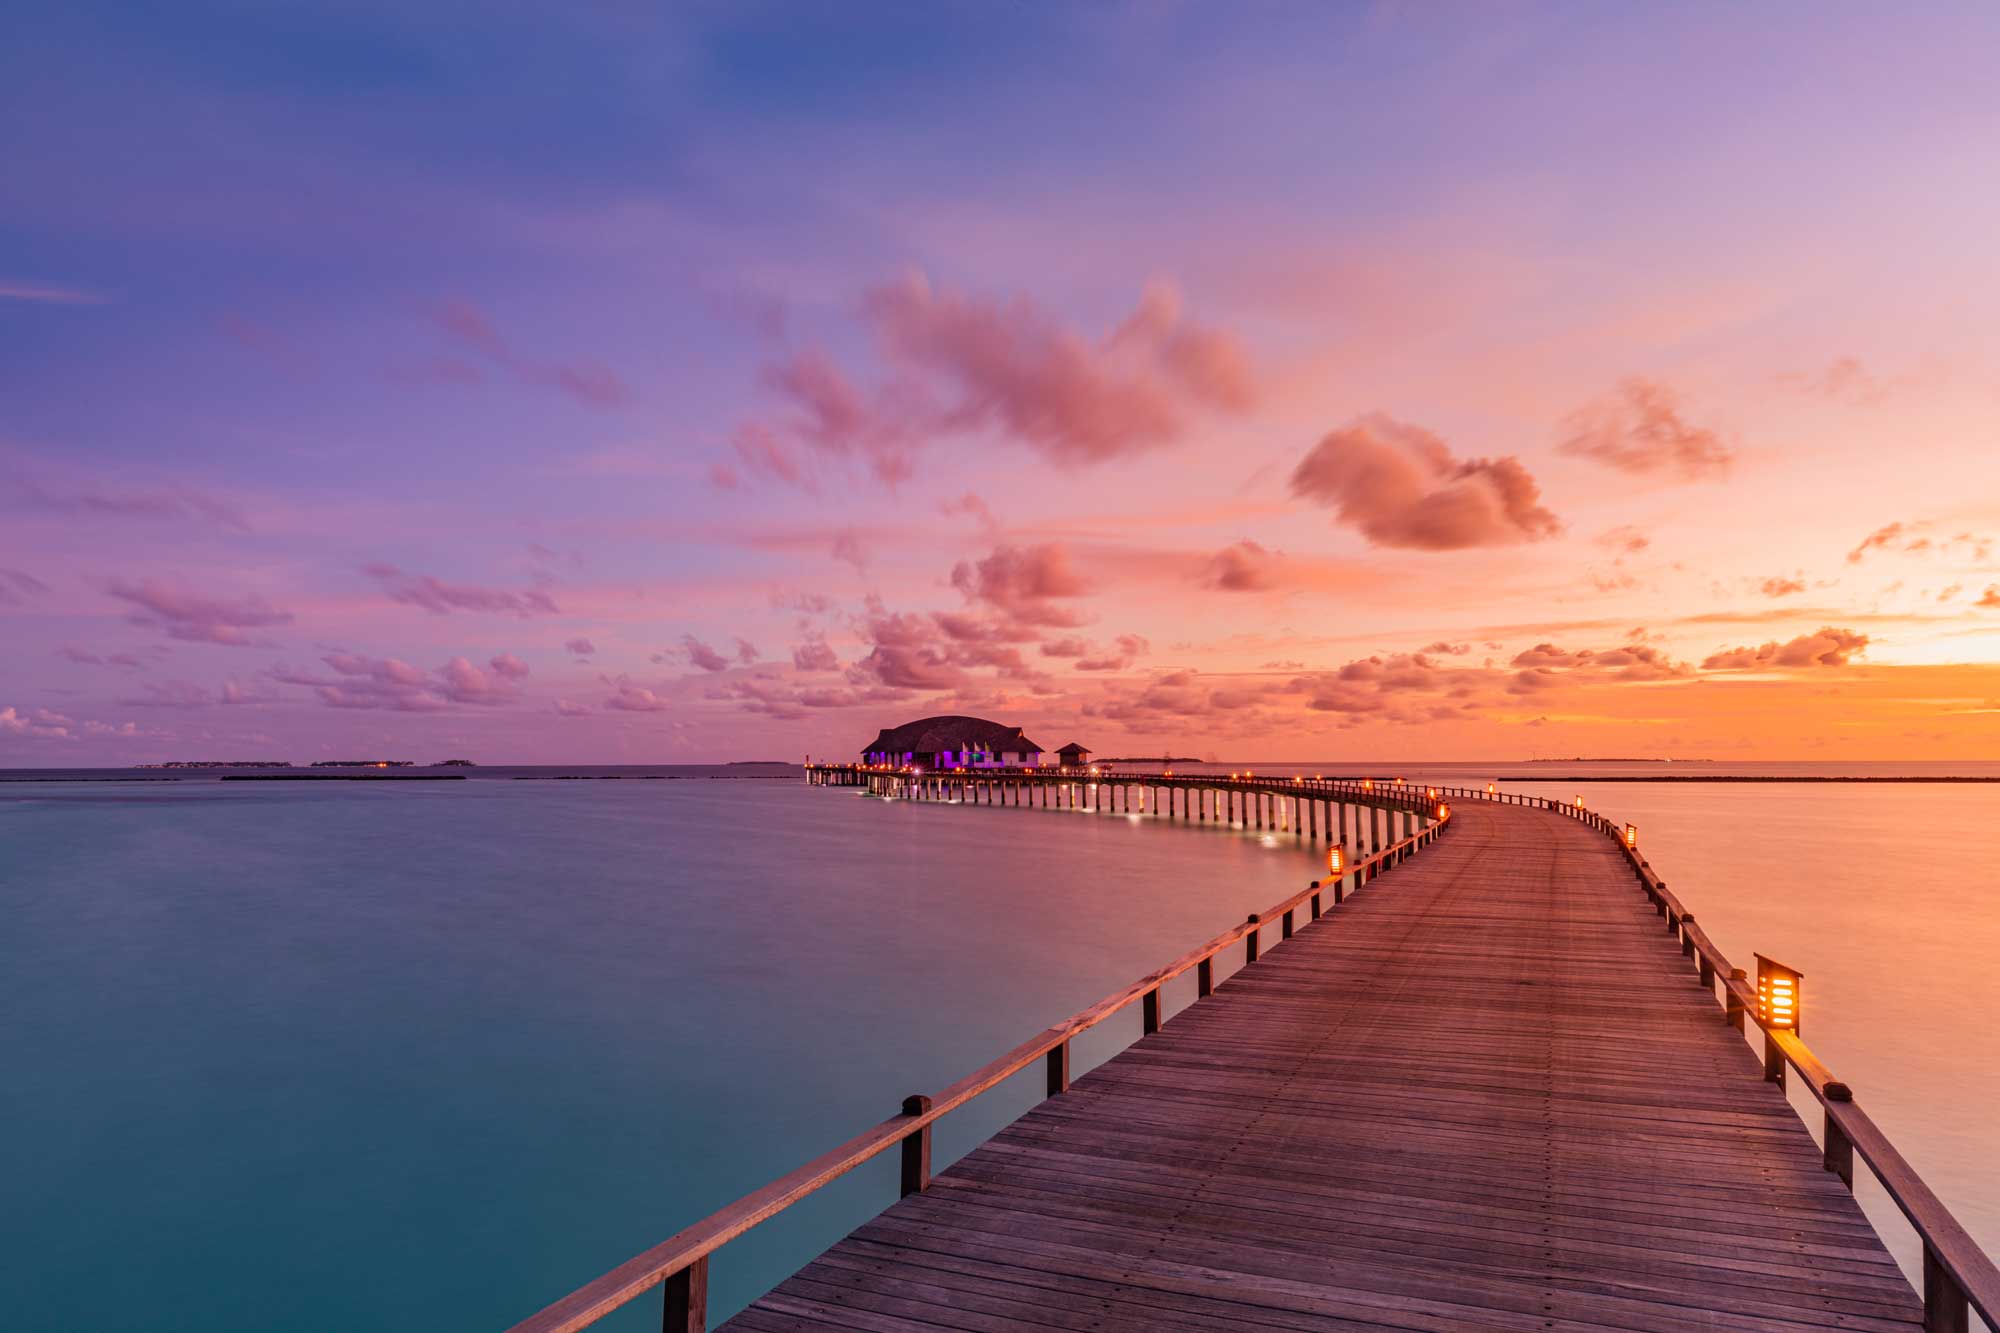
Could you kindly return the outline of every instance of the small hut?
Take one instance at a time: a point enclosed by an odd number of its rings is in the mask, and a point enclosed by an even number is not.
[[[1067,769],[1088,767],[1092,752],[1079,743],[1071,742],[1060,748],[1057,752],[1060,767]]]

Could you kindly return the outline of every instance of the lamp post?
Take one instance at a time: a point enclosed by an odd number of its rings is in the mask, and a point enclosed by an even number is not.
[[[1802,986],[1802,973],[1757,953],[1757,1021],[1765,1030],[1764,1052],[1765,1078],[1783,1086],[1786,1080],[1786,1062],[1773,1034],[1785,1030],[1797,1036],[1800,1029],[1800,1005]]]

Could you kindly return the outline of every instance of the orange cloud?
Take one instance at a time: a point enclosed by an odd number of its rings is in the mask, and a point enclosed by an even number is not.
[[[1825,627],[1814,634],[1802,635],[1782,644],[1773,641],[1756,648],[1745,646],[1723,651],[1705,659],[1701,666],[1706,670],[1735,670],[1780,667],[1846,666],[1852,656],[1865,650],[1870,641],[1869,636],[1849,629]]]

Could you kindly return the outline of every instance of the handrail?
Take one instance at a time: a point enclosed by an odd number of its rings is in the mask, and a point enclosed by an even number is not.
[[[1923,1285],[1926,1329],[1964,1330],[1968,1304],[1993,1328],[2000,1329],[2000,1270],[1854,1099],[1852,1093],[1790,1028],[1771,1024],[1758,1010],[1756,989],[1741,969],[1735,968],[1640,853],[1620,836],[1615,825],[1599,816],[1597,827],[1623,851],[1640,885],[1699,969],[1700,981],[1714,995],[1713,982],[1720,981],[1723,1019],[1743,1029],[1746,1022],[1755,1024],[1764,1035],[1766,1077],[1784,1086],[1786,1067],[1797,1070],[1824,1113],[1822,1144],[1824,1164],[1853,1190],[1852,1158],[1858,1153],[1920,1238],[1924,1248]]]
[[[1336,905],[1344,900],[1343,879],[1336,876],[1329,884],[1318,881],[1038,1034],[931,1096],[906,1099],[905,1110],[676,1233],[513,1326],[508,1333],[568,1333],[586,1327],[664,1282],[667,1286],[668,1324],[699,1332],[705,1307],[708,1257],[725,1244],[864,1163],[900,1144],[904,1150],[904,1194],[920,1190],[928,1184],[931,1124],[1040,1060],[1047,1060],[1049,1096],[1068,1090],[1070,1040],[1143,1000],[1147,1035],[1160,1027],[1159,988],[1193,969],[1198,972],[1198,999],[1212,994],[1212,959],[1233,944],[1246,943],[1246,966],[1258,960],[1260,931],[1277,923],[1286,939],[1293,934],[1293,914],[1304,905],[1315,920],[1322,915],[1322,894],[1331,891]],[[1345,868],[1357,888],[1430,843],[1449,827],[1448,817]]]

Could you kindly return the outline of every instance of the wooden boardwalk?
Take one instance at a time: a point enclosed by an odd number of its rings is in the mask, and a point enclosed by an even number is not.
[[[1164,1328],[1240,1330],[1777,1330],[1921,1328],[1922,1304],[1749,1046],[1724,1021],[1610,840],[1573,819],[1524,807],[1463,802],[1447,836],[1180,1013],[862,1227],[724,1326],[741,1333],[837,1328],[882,1333],[1033,1328],[1125,1333]]]

